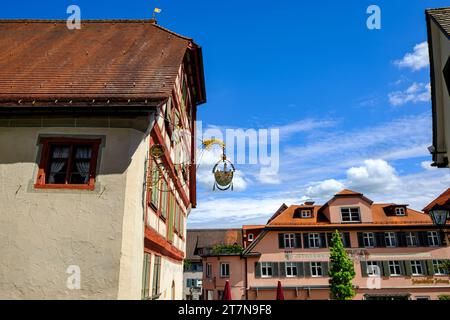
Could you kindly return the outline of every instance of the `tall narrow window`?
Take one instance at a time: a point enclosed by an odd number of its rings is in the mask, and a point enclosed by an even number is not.
[[[155,298],[159,296],[160,292],[160,288],[161,266],[161,257],[159,256],[155,256],[154,259],[153,283],[152,290],[152,294]]]
[[[294,262],[286,262],[285,265],[285,271],[286,277],[295,277],[298,275],[297,264]]]
[[[408,247],[413,247],[417,246],[417,237],[415,232],[407,232],[406,235],[406,243]]]
[[[94,186],[99,148],[101,140],[58,138],[43,138],[40,142],[42,145],[41,158],[39,168],[38,177],[35,186],[37,188],[56,188],[93,190]]]
[[[386,247],[396,247],[397,245],[397,241],[395,232],[386,232],[385,235]]]
[[[411,273],[414,277],[415,276],[423,275],[423,267],[421,261],[411,261]]]
[[[311,262],[310,266],[311,270],[311,276],[314,277],[322,277],[323,275],[322,263],[320,262]]]
[[[318,233],[309,233],[308,235],[309,243],[309,247],[312,248],[320,248],[320,234]]]
[[[389,261],[388,263],[390,275],[393,276],[399,276],[401,275],[401,271],[400,262],[398,261]]]
[[[211,263],[207,263],[206,268],[206,276],[207,278],[211,278],[212,276],[212,265]]]
[[[150,298],[150,285],[151,265],[151,254],[145,253],[144,254],[143,273],[142,277],[143,281],[142,286],[142,300],[146,300]]]
[[[295,235],[293,234],[284,234],[284,242],[285,248],[294,248],[295,246]]]
[[[375,247],[375,240],[374,233],[372,232],[365,232],[364,234],[363,232],[364,246],[368,248],[372,248]]]
[[[439,235],[437,231],[428,231],[427,235],[428,237],[428,242],[429,246],[439,246],[440,241],[439,240]]]
[[[220,276],[223,278],[228,278],[230,275],[230,267],[229,263],[221,263],[220,266]]]
[[[260,264],[261,268],[261,277],[265,278],[272,277],[273,273],[272,267],[272,263],[268,262],[263,262]]]
[[[251,242],[254,240],[254,234],[253,233],[249,233],[248,236],[248,241]]]

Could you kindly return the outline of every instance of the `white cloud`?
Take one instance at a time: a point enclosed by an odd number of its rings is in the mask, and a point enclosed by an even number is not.
[[[389,99],[389,103],[393,106],[400,106],[410,102],[415,103],[422,102],[426,102],[430,101],[431,97],[431,91],[429,83],[417,83],[415,82],[404,91],[397,91],[389,93],[388,97]]]
[[[280,137],[287,137],[294,134],[302,132],[306,132],[311,131],[317,129],[321,129],[329,127],[332,127],[336,125],[337,121],[333,120],[327,120],[309,119],[305,119],[288,124],[277,127],[274,127],[280,130]]]
[[[437,167],[433,167],[430,165],[434,162],[430,161],[425,161],[421,162],[421,167],[426,170],[430,171],[435,170],[437,170]]]
[[[306,192],[306,196],[310,198],[321,198],[330,197],[335,194],[339,191],[343,189],[344,189],[344,184],[334,179],[329,179],[321,182],[317,182],[307,188]]]
[[[406,53],[402,59],[394,61],[394,64],[400,68],[408,68],[415,71],[425,68],[429,65],[429,56],[428,45],[426,41],[415,45],[413,52]]]
[[[384,160],[380,159],[369,159],[364,161],[364,165],[357,167],[352,167],[347,170],[347,180],[346,184],[353,189],[364,192],[385,192],[394,189],[399,186],[400,180],[394,168]]]

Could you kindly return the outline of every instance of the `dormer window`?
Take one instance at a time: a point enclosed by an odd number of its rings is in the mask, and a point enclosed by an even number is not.
[[[401,207],[397,207],[396,209],[395,207],[395,212],[396,216],[404,216],[406,215],[405,208]]]
[[[248,236],[248,241],[251,242],[254,240],[254,234],[253,233],[249,233]]]
[[[311,210],[301,210],[301,217],[304,218],[311,218],[312,216]]]
[[[342,223],[357,223],[361,222],[360,211],[359,207],[355,207],[351,208],[341,208],[341,219]]]

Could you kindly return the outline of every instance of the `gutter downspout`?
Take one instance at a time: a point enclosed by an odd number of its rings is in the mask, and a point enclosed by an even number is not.
[[[248,270],[247,262],[247,258],[248,257],[244,256],[245,262],[245,281],[244,285],[245,283],[244,289],[245,287],[245,299],[248,300],[248,274],[247,270]]]

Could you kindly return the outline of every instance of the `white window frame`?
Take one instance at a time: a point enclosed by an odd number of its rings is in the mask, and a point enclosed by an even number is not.
[[[271,278],[273,277],[273,273],[272,264],[269,262],[262,262],[260,263],[260,267],[261,277],[264,278]],[[269,271],[270,269],[270,273],[269,275]]]
[[[248,236],[248,241],[251,242],[254,240],[254,234],[253,233],[249,233]]]
[[[303,209],[305,210],[301,210],[301,217],[304,218],[311,218],[312,216],[312,211],[310,210]]]
[[[284,239],[284,247],[287,248],[295,248],[295,234],[291,233],[287,233],[283,235]]]
[[[320,248],[321,243],[320,234],[318,233],[309,233],[308,236],[308,242],[309,248],[315,249]],[[317,240],[317,244],[316,246],[316,242]],[[313,243],[313,245],[310,244]]]
[[[436,247],[440,246],[439,245],[439,235],[438,231],[428,231],[427,234],[428,242],[429,246]],[[430,243],[433,242],[433,244]],[[431,240],[433,241],[430,241]]]
[[[370,248],[374,248],[375,246],[375,236],[373,232],[364,232],[363,235],[363,242],[365,247]],[[366,241],[367,239],[367,243]],[[373,244],[370,244],[371,243]]]
[[[445,270],[441,265],[442,265],[444,261],[442,260],[432,260],[433,267],[433,271],[434,275],[447,275],[446,271]]]
[[[298,271],[297,264],[294,262],[286,262],[285,265],[285,271],[286,277],[290,278],[297,277],[298,275]],[[295,270],[295,275],[294,272],[294,268]],[[289,273],[288,271],[289,269]]]
[[[206,266],[206,276],[207,278],[211,278],[212,276],[212,263],[207,263]]]
[[[389,248],[397,247],[397,240],[395,232],[385,232],[385,237],[386,247],[391,247]]]
[[[389,272],[390,276],[401,276],[401,270],[400,261],[388,261]],[[397,268],[398,268],[399,273],[392,273],[392,269],[393,267],[396,272]]]
[[[341,222],[344,223],[360,223],[361,221],[361,212],[359,207],[342,207],[340,208],[341,218]],[[343,210],[344,211],[348,211],[349,220],[348,221],[344,220]],[[357,211],[357,215],[358,215],[357,219],[351,215],[355,213],[351,211],[356,209]]]
[[[395,207],[395,212],[396,216],[404,216],[406,215],[406,211],[404,207],[397,207],[396,209]]]
[[[416,247],[417,245],[417,236],[415,232],[407,232],[406,235],[406,242],[408,247]]]
[[[411,262],[410,260],[411,268],[411,274],[414,276],[423,276],[424,274],[423,266],[421,261],[417,260],[412,260]],[[420,268],[420,273],[419,271]]]
[[[366,264],[366,268],[367,268],[366,272],[369,277],[379,277],[381,276],[381,272],[380,268],[376,262],[377,261],[367,261]]]
[[[323,277],[323,270],[322,263],[320,262],[311,262],[310,265],[310,269],[311,277],[320,278],[318,277]]]
[[[223,278],[229,278],[230,276],[230,263],[226,262],[221,262],[220,265],[220,277]],[[224,271],[227,271],[226,274]],[[224,269],[225,267],[225,270]]]

